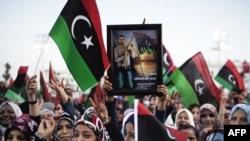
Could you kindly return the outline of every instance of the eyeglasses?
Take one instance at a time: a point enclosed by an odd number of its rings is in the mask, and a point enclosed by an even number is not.
[[[215,117],[215,115],[211,113],[212,114],[202,114],[201,113],[200,118],[204,118],[208,116],[211,117]]]

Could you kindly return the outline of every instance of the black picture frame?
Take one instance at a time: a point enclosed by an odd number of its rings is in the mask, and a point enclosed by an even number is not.
[[[107,53],[111,64],[109,69],[107,73],[111,82],[113,86],[113,90],[108,93],[111,95],[138,95],[136,96],[145,95],[159,95],[163,94],[156,91],[158,85],[162,84],[162,36],[162,24],[127,24],[125,25],[107,25]],[[129,69],[132,73],[132,83],[127,83],[128,78],[123,81],[123,87],[119,84],[118,77],[119,71],[125,72]],[[118,38],[122,34],[124,37],[125,45],[125,49],[117,48],[118,42]],[[125,58],[126,55],[121,55],[124,50],[129,52],[129,55],[127,57],[134,54],[135,58],[129,57],[131,61],[121,61],[121,58]]]

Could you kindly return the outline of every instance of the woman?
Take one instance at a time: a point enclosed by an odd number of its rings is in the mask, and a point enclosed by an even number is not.
[[[5,134],[4,135],[5,141],[11,141],[15,140],[24,141],[34,141],[35,139],[35,133],[37,130],[38,126],[36,122],[34,120],[30,119],[28,115],[23,115],[17,118],[10,124],[6,130]]]
[[[129,108],[130,109],[127,109],[124,113],[124,117],[122,127],[122,134],[124,138],[124,141],[134,141],[135,139],[134,121],[134,110]]]
[[[183,124],[185,125],[181,125],[178,129],[180,131],[188,133],[187,134],[187,141],[198,141],[199,137],[199,134],[197,129],[193,126],[189,124]]]
[[[105,133],[104,126],[100,118],[96,116],[93,112],[89,112],[82,115],[75,123],[73,129],[73,135],[72,140],[75,141],[87,140],[90,141],[105,141]]]
[[[175,128],[178,129],[181,125],[185,125],[189,124],[190,125],[195,126],[192,113],[187,109],[180,109],[176,114],[175,124]]]
[[[178,93],[173,94],[171,97],[171,101],[172,99],[171,105],[168,105],[166,111],[167,109],[166,114],[167,118],[164,124],[167,125],[174,126],[176,117],[176,114],[180,109],[185,108],[183,104],[182,100]]]
[[[201,104],[199,118],[200,118],[199,122],[200,122],[201,129],[200,134],[200,139],[198,139],[204,141],[207,135],[210,131],[218,129],[222,127],[222,124],[221,124],[219,119],[217,110],[216,109],[212,104],[206,103],[202,105]]]
[[[246,104],[240,103],[242,104],[237,104],[233,106],[231,110],[229,120],[230,118],[230,124],[233,125],[250,125],[250,106]]]
[[[3,103],[0,106],[0,125],[1,135],[4,135],[5,131],[9,124],[13,121],[18,117],[22,115],[22,112],[19,106],[15,103],[11,101],[7,101]],[[4,140],[4,136],[2,136],[2,140]]]
[[[71,141],[72,139],[73,127],[75,119],[74,116],[72,116],[69,114],[65,112],[64,112],[58,120],[55,128],[54,133],[53,139],[56,141]]]
[[[200,105],[195,103],[193,104],[191,104],[188,108],[191,113],[192,113],[195,125],[196,128],[198,128],[199,119],[199,115]]]

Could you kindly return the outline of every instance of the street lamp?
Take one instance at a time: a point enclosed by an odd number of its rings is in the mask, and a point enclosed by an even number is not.
[[[220,63],[221,59],[221,52],[222,50],[226,50],[229,49],[229,34],[221,30],[217,31],[216,32],[215,30],[213,39],[214,41],[214,46],[213,44],[212,50],[214,50],[218,51],[218,67],[220,67],[221,63],[220,65],[221,61]]]
[[[36,67],[35,69],[35,73],[36,73],[38,66],[40,62],[42,56],[45,51],[50,51],[52,48],[51,44],[49,42],[49,35],[47,34],[38,34],[36,35],[35,36],[35,41],[33,47],[34,49],[38,50],[42,51],[41,52],[37,61]],[[44,63],[44,59],[43,62]],[[44,68],[44,64],[43,65]]]

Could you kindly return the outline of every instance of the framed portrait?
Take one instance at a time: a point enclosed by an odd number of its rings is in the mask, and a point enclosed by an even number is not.
[[[114,95],[162,95],[156,91],[158,85],[162,84],[162,28],[161,24],[130,24],[128,25],[107,25],[107,51],[108,55],[111,65],[107,73],[113,86],[113,90],[111,90],[109,94]]]

